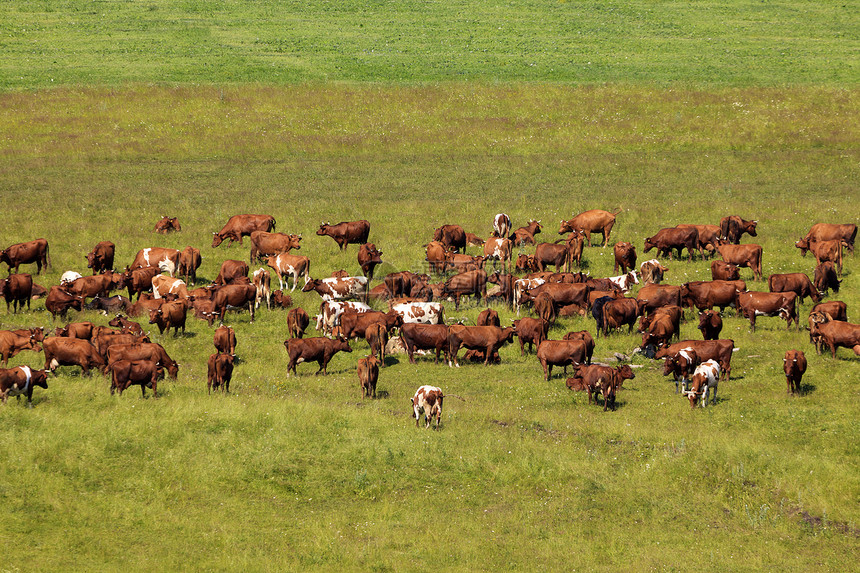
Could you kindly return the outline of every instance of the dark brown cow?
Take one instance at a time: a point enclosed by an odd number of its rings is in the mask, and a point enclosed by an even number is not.
[[[836,358],[836,350],[839,346],[852,349],[856,355],[860,356],[860,325],[847,322],[832,320],[825,322],[813,321],[810,335],[816,341],[816,350],[820,354],[822,345],[827,345],[831,352],[833,358]],[[823,320],[827,320],[825,316]]]
[[[360,221],[344,222],[335,225],[331,225],[327,223],[322,223],[316,233],[319,236],[330,236],[338,245],[341,250],[345,248],[347,244],[363,244],[367,242],[370,230],[370,223],[366,220],[358,220]]]
[[[178,266],[180,252],[177,249],[154,247],[141,249],[136,255],[132,263],[128,269],[132,270],[152,267],[158,271],[160,266],[168,266],[172,265],[174,271]]]
[[[400,329],[400,337],[409,357],[410,363],[415,364],[414,353],[417,350],[435,350],[435,359],[434,363],[438,364],[440,354],[443,350],[447,352],[448,342],[448,326],[440,324],[404,323]]]
[[[5,405],[8,397],[15,396],[19,400],[21,395],[27,396],[27,406],[32,406],[32,396],[34,387],[37,386],[47,390],[47,374],[45,370],[34,370],[27,366],[20,366],[10,369],[0,369],[0,398]]]
[[[545,271],[547,265],[554,265],[557,272],[561,272],[563,266],[567,273],[570,269],[570,262],[567,244],[563,245],[555,243],[538,243],[534,256],[534,259],[539,271]]]
[[[225,260],[222,263],[218,274],[214,282],[217,285],[225,285],[230,284],[242,277],[248,278],[249,269],[249,265],[243,261],[233,260]]]
[[[608,297],[614,299],[619,299],[624,298],[624,293],[619,290],[614,289],[610,290],[590,290],[587,297],[587,306],[589,310],[591,309],[596,300],[604,297]]]
[[[512,308],[514,297],[514,285],[516,278],[514,275],[506,274],[502,274],[497,271],[489,275],[487,280],[489,283],[498,284],[499,288],[497,295],[501,300],[503,300],[508,308]]]
[[[0,263],[7,263],[10,275],[14,266],[14,273],[18,273],[20,264],[37,263],[37,274],[41,274],[43,265],[47,271],[50,267],[50,260],[48,243],[46,239],[40,238],[29,242],[10,245],[0,253]]]
[[[358,263],[364,274],[370,282],[373,278],[376,266],[382,263],[381,257],[382,251],[377,249],[373,243],[365,243],[360,246],[357,256]]]
[[[22,273],[9,275],[6,279],[0,279],[0,287],[7,304],[7,314],[12,304],[15,314],[19,307],[23,310],[25,303],[29,311],[30,305],[33,282],[30,274]]]
[[[681,293],[681,287],[673,285],[660,285],[655,284],[643,286],[636,295],[640,305],[640,314],[649,313],[660,307],[669,305],[682,306]]]
[[[154,228],[154,233],[167,234],[171,232],[181,232],[181,225],[176,217],[171,218],[163,215],[162,219],[157,222]]]
[[[362,399],[369,397],[376,398],[376,389],[381,361],[373,355],[357,360],[357,372],[360,383]]]
[[[816,312],[820,312],[826,315],[829,315],[829,320],[834,320],[846,322],[848,321],[847,314],[847,303],[840,301],[828,301],[816,305],[811,309],[810,314],[811,315]]]
[[[122,275],[123,281],[128,291],[128,298],[132,299],[136,293],[138,302],[143,292],[149,291],[152,287],[152,280],[159,272],[158,267],[145,267],[132,270],[127,269]]]
[[[451,250],[458,252],[465,250],[466,244],[466,233],[460,225],[452,224],[446,224],[434,230],[433,241],[440,242],[444,247],[446,251]]]
[[[389,332],[403,324],[403,319],[400,314],[392,310],[387,313],[378,311],[358,312],[349,309],[344,311],[340,318],[340,323],[342,330],[342,336],[348,340],[355,338],[365,338],[366,330],[371,324],[382,323]]]
[[[551,376],[553,366],[562,366],[566,375],[567,366],[572,365],[579,365],[585,363],[587,359],[587,351],[585,340],[574,339],[572,340],[545,340],[538,346],[537,353],[537,357],[544,371],[545,380],[549,380]]]
[[[625,379],[635,379],[631,366],[625,364],[614,368],[600,365],[580,366],[576,371],[574,377],[567,380],[566,385],[573,390],[588,390],[589,404],[592,404],[592,395],[599,391],[603,398],[604,405],[603,409],[604,413],[610,407],[614,412],[617,390],[621,388]]]
[[[637,254],[635,248],[635,246],[628,242],[617,242],[614,247],[614,272],[616,275],[621,267],[621,273],[626,274],[630,270],[635,270],[635,266],[637,261]]]
[[[831,289],[838,294],[842,280],[838,279],[836,268],[832,262],[826,261],[816,266],[814,273],[814,279],[813,283],[815,287],[820,293],[825,294]]]
[[[631,333],[639,315],[639,309],[638,300],[631,298],[610,299],[603,304],[603,309],[602,316],[603,320],[598,329],[598,337],[602,328],[605,337],[610,331],[621,328],[626,324],[628,327],[628,333]]]
[[[476,302],[479,304],[482,298],[486,301],[486,293],[487,273],[483,270],[477,270],[458,274],[451,277],[444,283],[443,292],[443,296],[453,296],[455,299],[455,309],[459,309],[459,304],[461,296],[476,295]]]
[[[54,285],[50,289],[45,302],[45,308],[52,314],[52,320],[56,319],[57,314],[65,320],[67,312],[70,308],[79,311],[83,309],[84,298],[79,296],[74,296],[69,294],[59,286]]]
[[[478,350],[484,353],[484,364],[487,365],[492,357],[504,343],[511,342],[516,334],[514,327],[501,328],[492,326],[466,326],[458,324],[448,327],[448,356],[449,366],[458,366],[457,353],[461,347],[473,350]]]
[[[179,253],[178,263],[176,271],[176,275],[182,277],[185,282],[191,285],[196,284],[196,277],[197,269],[201,266],[202,260],[200,250],[191,246],[187,246]]]
[[[146,334],[138,336],[122,331],[118,331],[105,327],[94,327],[91,342],[105,361],[107,362],[109,348],[114,345],[119,344],[150,343],[151,341]]]
[[[13,357],[23,350],[41,351],[36,334],[32,331],[28,330],[20,334],[12,331],[4,330],[0,330],[0,357],[2,357],[3,367],[7,366],[9,358]]]
[[[605,247],[608,243],[610,234],[615,222],[616,216],[622,210],[619,209],[612,213],[602,210],[597,209],[584,212],[577,215],[571,220],[561,222],[561,226],[559,230],[559,234],[569,233],[575,230],[584,233],[587,244],[591,246],[590,237],[592,233],[601,233],[603,236],[603,246]]]
[[[109,365],[108,369],[111,373],[111,396],[116,390],[120,394],[132,385],[140,385],[143,397],[147,396],[145,392],[147,386],[152,388],[154,398],[157,398],[157,383],[159,378],[163,377],[163,368],[159,363],[147,360],[137,360],[133,361],[121,360]]]
[[[853,224],[831,224],[819,223],[812,226],[808,234],[801,240],[810,243],[832,240],[840,240],[844,241],[850,253],[854,253],[854,244],[857,233],[857,225]]]
[[[524,253],[520,253],[515,262],[515,271],[530,272],[535,272],[539,271],[538,263],[533,255],[527,255]]]
[[[384,277],[383,281],[388,291],[389,296],[393,298],[407,296],[409,296],[413,288],[418,285],[422,285],[430,278],[426,275],[421,275],[407,271],[390,273]]]
[[[499,317],[498,312],[493,309],[488,308],[480,312],[476,320],[476,326],[495,326],[499,327],[501,323]]]
[[[213,297],[214,311],[218,315],[220,323],[223,323],[226,311],[231,307],[237,310],[241,310],[244,306],[248,306],[251,318],[250,322],[254,321],[255,313],[256,287],[252,284],[237,284],[233,285],[226,285],[217,289]]]
[[[695,228],[698,234],[698,248],[701,253],[707,252],[712,253],[716,252],[717,243],[720,231],[718,225],[679,224],[675,227],[680,229],[687,228]]]
[[[688,249],[688,260],[692,261],[693,253],[698,247],[698,233],[696,228],[663,228],[654,236],[645,238],[643,252],[648,253],[651,249],[656,248],[658,252],[658,256],[668,254],[671,259],[676,248],[678,252],[678,258],[680,259],[684,248]]]
[[[695,307],[699,310],[711,309],[715,306],[719,307],[721,311],[727,307],[735,305],[737,292],[743,292],[747,290],[746,282],[740,280],[730,281],[718,280],[714,281],[693,281],[681,285],[681,297],[683,305],[689,308]]]
[[[675,327],[672,317],[667,314],[655,314],[649,323],[647,331],[642,334],[642,347],[652,345],[659,347],[668,345],[671,339],[677,336],[678,332]]]
[[[762,246],[755,244],[736,245],[726,244],[720,244],[717,248],[724,261],[741,267],[749,267],[753,272],[756,280],[763,280],[762,275]]]
[[[266,231],[253,231],[250,235],[250,239],[252,244],[248,263],[252,265],[257,258],[263,259],[283,253],[286,253],[293,249],[301,249],[301,245],[302,235],[279,233],[273,233]]]
[[[83,276],[69,283],[62,285],[63,289],[72,296],[80,296],[84,298],[105,297],[109,296],[110,291],[125,286],[122,274],[111,271],[106,271],[102,274],[90,276]]]
[[[139,300],[128,309],[128,316],[133,317],[144,316],[148,317],[150,310],[159,308],[165,299],[144,298]],[[205,301],[196,301],[200,303]]]
[[[229,393],[229,386],[231,382],[235,359],[233,355],[220,352],[210,355],[207,364],[207,382],[208,392],[210,395],[213,389],[217,392],[220,386],[225,394]]]
[[[97,244],[89,254],[85,255],[88,268],[91,268],[94,275],[113,268],[115,252],[115,245],[110,241],[102,241]]]
[[[535,244],[534,236],[542,231],[542,226],[539,221],[531,220],[527,226],[518,228],[508,237],[513,243],[517,247],[527,244]]]
[[[729,339],[722,339],[718,340],[684,340],[673,344],[665,348],[658,350],[655,356],[656,360],[674,356],[683,350],[690,348],[695,351],[700,361],[715,360],[719,363],[721,371],[721,379],[727,380],[730,378],[731,366],[731,361],[734,344],[733,340]]]
[[[89,341],[74,338],[56,337],[46,337],[42,344],[45,355],[45,369],[53,372],[58,366],[66,366],[75,365],[81,367],[84,375],[88,375],[91,368],[103,369],[105,365],[104,359],[93,344]]]
[[[720,239],[729,243],[736,245],[740,243],[741,236],[746,233],[753,237],[757,236],[756,226],[758,221],[747,221],[736,215],[723,217],[720,222]]]
[[[243,236],[249,236],[255,231],[261,231],[270,232],[274,230],[276,226],[276,219],[270,215],[256,214],[233,215],[219,232],[213,232],[212,248],[218,247],[225,239],[230,239],[231,244],[237,240],[242,246]]]
[[[784,357],[784,371],[786,376],[787,386],[787,393],[793,394],[801,392],[801,380],[807,368],[807,361],[803,352],[798,350],[788,350]]]
[[[327,375],[327,366],[333,356],[338,352],[352,352],[348,342],[342,339],[331,339],[324,337],[312,337],[307,339],[291,338],[284,342],[289,358],[287,374],[288,378],[290,371],[297,375],[297,363],[317,361],[320,367],[316,374]]]
[[[309,326],[310,319],[306,311],[302,308],[298,307],[290,310],[287,315],[287,321],[288,333],[291,338],[302,338],[305,330]]]
[[[114,295],[110,297],[94,297],[92,301],[84,305],[84,309],[100,311],[104,314],[109,314],[121,312],[128,312],[133,303],[123,295]]]
[[[718,312],[711,310],[707,310],[700,314],[698,328],[702,333],[704,340],[716,340],[718,339],[723,326],[723,322],[721,316]]]
[[[654,309],[650,314],[642,316],[637,330],[641,333],[648,331],[653,320],[657,317],[663,315],[670,317],[672,323],[672,327],[675,333],[677,339],[680,331],[680,322],[683,315],[683,308],[673,305],[668,305]]]
[[[134,343],[120,343],[110,345],[107,349],[107,362],[108,364],[122,360],[147,360],[160,363],[167,371],[169,376],[175,380],[178,375],[179,364],[171,358],[160,344],[148,342],[136,342]]]
[[[521,349],[521,356],[525,356],[525,344],[528,343],[530,353],[534,347],[539,347],[542,342],[547,339],[550,323],[544,319],[538,318],[538,319],[527,317],[513,321],[513,326],[516,332]]]
[[[223,353],[231,355],[235,355],[236,341],[236,336],[233,328],[225,325],[221,325],[215,330],[213,340],[214,345],[218,353]]]
[[[806,297],[811,297],[814,303],[819,303],[822,297],[818,290],[805,273],[789,273],[785,274],[771,274],[768,279],[769,292],[794,292],[798,297],[801,304]]]
[[[736,307],[739,313],[749,319],[752,332],[755,332],[756,316],[779,316],[787,321],[787,328],[790,328],[792,320],[799,329],[799,321],[796,311],[796,303],[797,295],[792,292],[761,292],[751,291],[737,294]]]
[[[736,280],[740,280],[740,275],[738,266],[721,260],[716,260],[711,263],[711,272],[713,280],[725,280],[729,281]]]
[[[829,261],[836,265],[839,277],[842,275],[843,257],[842,248],[843,244],[843,240],[836,240],[812,242],[801,240],[794,245],[800,249],[803,256],[805,256],[807,250],[811,251],[815,257],[818,264]]]
[[[388,341],[388,330],[383,323],[375,323],[368,326],[365,332],[365,339],[370,349],[372,356],[379,358],[380,363],[380,367],[384,367],[385,351]]]
[[[179,330],[181,327],[184,336],[188,305],[183,301],[176,301],[172,302],[165,302],[158,308],[150,311],[149,324],[157,324],[160,334],[164,334],[165,330],[169,332],[170,328],[174,328],[174,337],[178,336]]]
[[[60,337],[79,338],[77,339],[91,340],[95,324],[88,321],[68,323],[65,327],[59,327],[55,329],[54,335]]]

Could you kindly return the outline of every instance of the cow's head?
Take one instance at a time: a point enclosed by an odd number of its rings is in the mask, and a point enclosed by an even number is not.
[[[150,315],[149,324],[156,324],[159,319],[163,319],[163,313],[161,307],[156,309],[151,309],[149,312]]]
[[[302,292],[309,292],[317,289],[322,283],[322,279],[310,279],[301,289]]]
[[[570,222],[565,220],[562,220],[560,226],[558,233],[558,234],[562,234],[567,233],[573,231],[573,228]]]
[[[213,236],[212,247],[214,248],[219,246],[223,241],[224,237],[218,232],[213,232]]]
[[[644,242],[644,248],[642,252],[647,253],[652,249],[656,247],[656,245],[653,241],[653,237],[647,237]]]
[[[48,388],[47,379],[47,371],[43,369],[41,370],[31,370],[31,385],[36,386],[46,389]]]
[[[807,252],[810,248],[810,242],[806,239],[801,239],[795,243],[795,247],[801,250],[802,256],[805,256]]]
[[[328,234],[329,232],[329,226],[331,226],[327,223],[321,223],[319,229],[315,232],[319,236],[323,236]]]

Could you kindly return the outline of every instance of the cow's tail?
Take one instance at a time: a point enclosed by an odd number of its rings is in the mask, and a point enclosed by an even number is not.
[[[611,211],[611,213],[613,216],[617,216],[623,209],[620,207],[613,211]]]
[[[305,282],[304,284],[307,285],[310,280],[310,260],[309,258],[306,267],[305,265],[304,275],[303,275]]]
[[[276,219],[273,217],[272,216],[270,228],[269,232],[274,232],[276,228]]]
[[[52,269],[51,259],[49,249],[49,244],[46,243],[45,262],[47,263],[45,264],[46,270]]]
[[[443,399],[448,397],[452,397],[457,398],[464,402],[466,402],[466,399],[461,397],[462,396],[451,394],[443,394],[442,397]]]

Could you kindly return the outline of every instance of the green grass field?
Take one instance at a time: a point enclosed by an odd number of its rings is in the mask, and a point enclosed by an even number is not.
[[[271,213],[280,231],[301,233],[314,278],[342,268],[358,273],[355,245],[340,253],[332,240],[313,234],[320,223],[366,218],[385,262],[376,273],[423,269],[423,245],[441,223],[457,223],[485,238],[497,211],[509,213],[516,227],[541,218],[544,241],[555,241],[559,220],[589,208],[622,209],[611,239],[641,244],[658,229],[680,223],[715,223],[727,213],[758,219],[765,274],[814,270],[792,245],[815,222],[857,222],[860,175],[856,6],[795,3],[569,3],[345,3],[308,6],[290,3],[12,2],[0,5],[0,190],[3,218],[0,246],[40,237],[50,240],[53,269],[35,282],[52,286],[66,269],[86,270],[83,256],[100,240],[116,242],[118,268],[146,246],[199,247],[203,253],[200,281],[213,280],[223,259],[247,260],[249,244],[210,248],[211,237],[233,213]],[[502,365],[453,368],[396,355],[380,375],[378,400],[361,400],[354,363],[368,351],[363,341],[333,359],[327,377],[314,377],[315,365],[299,365],[299,376],[286,378],[286,312],[261,310],[252,325],[247,314],[230,315],[240,355],[229,396],[206,394],[206,358],[214,351],[211,328],[190,317],[185,337],[153,335],[181,365],[178,381],[160,383],[160,399],[142,399],[136,390],[110,397],[107,379],[62,366],[29,408],[13,399],[0,409],[0,543],[0,571],[307,570],[850,570],[860,551],[859,360],[849,351],[817,356],[805,330],[787,330],[779,318],[760,318],[756,334],[729,310],[722,335],[736,340],[732,379],[720,386],[717,406],[692,411],[654,362],[635,356],[636,376],[618,396],[618,411],[605,413],[565,387],[561,372],[546,383],[534,354],[521,357],[517,343],[501,349]],[[446,400],[441,431],[416,430],[407,400],[424,383],[466,398]],[[789,347],[804,350],[810,362],[802,396],[787,397],[781,357]],[[842,299],[855,323],[860,302],[857,256],[846,256]],[[709,278],[709,260],[669,261],[668,283]],[[55,325],[39,300],[28,313],[0,314],[0,328]],[[642,339],[620,332],[598,342],[596,360],[631,351]],[[612,250],[592,247],[585,252],[586,271],[599,276],[612,275]],[[151,232],[161,215],[179,216],[184,231],[164,237]],[[560,319],[550,337],[595,326],[592,319]],[[473,321],[482,307],[450,305],[447,315]],[[43,355],[22,351],[9,365],[43,366]],[[294,300],[314,316],[320,297],[295,291]],[[107,317],[84,311],[73,318],[106,324]],[[682,338],[700,338],[692,319],[682,326]],[[743,270],[751,290],[768,288]],[[496,305],[505,322],[515,315]],[[802,325],[812,304],[800,307]]]

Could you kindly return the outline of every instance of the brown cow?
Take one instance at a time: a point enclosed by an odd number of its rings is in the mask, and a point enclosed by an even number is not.
[[[357,365],[357,372],[360,383],[362,399],[369,397],[376,398],[376,389],[379,372],[379,367],[381,363],[379,359],[372,355],[358,360]]]
[[[520,253],[515,262],[515,271],[530,272],[535,272],[539,271],[539,267],[538,263],[533,255],[527,255],[524,253]]]
[[[474,246],[479,247],[483,245],[485,241],[476,235],[472,233],[465,233],[467,246]]]
[[[42,238],[24,243],[13,244],[0,252],[0,263],[6,263],[9,268],[9,274],[12,274],[12,269],[14,266],[14,273],[18,273],[20,264],[37,263],[37,274],[41,274],[43,265],[47,271],[50,267],[50,260],[48,243],[46,239]]]
[[[677,339],[680,331],[680,322],[683,315],[683,308],[673,305],[668,305],[654,309],[650,314],[641,316],[638,331],[638,332],[643,333],[649,329],[652,322],[655,318],[662,315],[669,316],[671,320],[673,329]]]
[[[444,273],[447,267],[448,255],[447,247],[441,241],[432,241],[425,245],[426,251],[426,255],[425,260],[428,262],[430,273]]]
[[[677,336],[679,332],[675,329],[675,325],[671,316],[667,314],[658,314],[654,313],[653,317],[649,322],[647,331],[642,334],[642,347],[653,345],[657,347],[662,347],[668,345],[671,339]]]
[[[842,268],[843,254],[842,252],[843,240],[835,240],[812,242],[801,240],[794,245],[800,249],[803,256],[805,256],[807,250],[811,251],[815,257],[818,264],[829,261],[836,265],[839,277],[842,275]]]
[[[832,289],[836,293],[838,293],[842,281],[838,278],[836,269],[833,262],[827,261],[816,266],[814,273],[814,279],[813,283],[816,289],[823,294],[826,294],[828,290]]]
[[[272,305],[271,300],[270,274],[268,270],[261,268],[253,272],[252,278],[252,282],[256,289],[255,308],[259,308],[261,301],[265,298],[267,307],[270,311]]]
[[[592,404],[592,394],[599,391],[603,398],[604,405],[603,412],[609,408],[614,411],[617,390],[621,388],[625,379],[635,379],[631,366],[625,364],[614,368],[600,365],[580,366],[576,371],[574,377],[567,380],[566,385],[573,390],[588,390],[589,404]]]
[[[810,336],[815,340],[817,352],[820,354],[822,345],[827,345],[831,352],[833,358],[836,358],[836,350],[839,346],[852,349],[856,355],[860,356],[860,325],[847,322],[843,322],[834,320],[829,320],[824,316],[819,314],[817,319],[813,320],[816,315],[811,315],[810,319],[812,323],[812,327],[810,331]],[[821,322],[822,319],[827,322]]]
[[[729,281],[736,280],[740,280],[739,269],[737,265],[731,264],[721,260],[716,260],[711,263],[711,272],[713,280],[725,280]]]
[[[446,257],[447,267],[454,267],[459,272],[467,272],[473,270],[483,269],[486,257],[480,256],[473,256],[461,253],[455,253],[447,252]]]
[[[673,344],[665,348],[658,350],[655,356],[656,360],[674,356],[682,350],[689,348],[695,351],[700,361],[704,361],[714,359],[719,363],[721,371],[721,379],[729,380],[731,369],[731,361],[734,344],[733,340],[729,339],[711,340],[684,340]]]
[[[89,254],[85,255],[88,268],[91,268],[94,275],[113,268],[115,253],[115,245],[110,241],[102,241],[97,244]]]
[[[805,273],[789,273],[785,274],[773,274],[769,276],[768,281],[769,292],[794,292],[798,297],[800,304],[807,297],[811,297],[814,303],[819,303],[822,297],[818,290]]]
[[[550,379],[553,366],[562,366],[566,375],[567,366],[572,365],[577,365],[585,363],[587,359],[586,341],[578,339],[571,340],[545,340],[538,346],[537,353],[537,357],[543,368],[546,381]]]
[[[387,290],[390,297],[394,298],[398,297],[409,296],[414,287],[418,285],[423,285],[429,277],[426,275],[421,275],[407,271],[390,273],[384,277],[383,282]]]
[[[690,347],[678,349],[675,344],[676,353],[666,355],[664,362],[663,376],[673,375],[676,387],[675,394],[679,393],[679,389],[683,395],[687,392],[687,386],[691,379],[696,369],[702,361],[695,350]]]
[[[159,308],[166,299],[154,299],[150,298],[148,299],[144,298],[139,300],[128,309],[128,315],[131,317],[146,316],[148,317],[150,310]],[[198,302],[206,302],[204,301],[195,301]]]
[[[133,343],[125,343],[111,344],[107,349],[107,362],[108,364],[122,360],[148,360],[160,363],[167,371],[169,376],[175,380],[178,375],[179,364],[171,358],[160,344],[148,342],[135,342]]]
[[[250,234],[250,239],[252,244],[249,259],[249,265],[253,265],[257,258],[263,259],[283,253],[286,253],[293,249],[301,249],[301,245],[302,235],[279,233],[272,233],[265,231],[255,231]]]
[[[289,311],[287,315],[287,323],[289,336],[292,338],[302,338],[305,330],[309,326],[310,319],[307,313],[303,308],[297,307]]]
[[[0,279],[0,287],[7,304],[7,315],[11,304],[16,314],[19,307],[23,310],[25,302],[29,311],[30,305],[33,282],[30,274],[22,273],[18,274],[11,274],[5,279]]]
[[[188,305],[183,301],[175,301],[173,302],[165,302],[157,309],[150,310],[149,324],[157,324],[160,334],[164,334],[165,330],[169,332],[170,328],[174,328],[174,337],[178,336],[179,330],[181,327],[184,336]]]
[[[449,251],[460,252],[461,249],[465,251],[466,243],[466,236],[465,232],[461,226],[454,224],[446,224],[434,230],[433,241],[441,243],[444,247],[445,251]]]
[[[490,283],[497,284],[499,288],[495,296],[501,299],[505,303],[508,308],[512,308],[514,297],[514,286],[516,279],[515,275],[506,274],[502,274],[497,271],[488,276],[487,281]]]
[[[645,285],[654,284],[658,284],[663,281],[664,275],[669,269],[661,264],[657,259],[651,259],[640,264],[640,272],[642,277],[642,281]]]
[[[287,339],[284,343],[289,355],[289,360],[287,374],[288,378],[291,370],[297,375],[297,363],[317,361],[320,367],[316,374],[327,375],[327,366],[333,356],[338,352],[353,352],[348,343],[345,339],[331,339],[324,337],[312,337],[307,339],[295,338]]]
[[[545,283],[529,289],[527,292],[523,292],[520,297],[520,302],[529,302],[534,300],[540,293],[545,292],[551,296],[555,305],[560,307],[575,304],[581,307],[586,307],[588,294],[591,289],[587,284],[579,283]]]
[[[663,228],[654,236],[645,238],[643,252],[648,253],[651,249],[656,248],[659,254],[664,256],[668,253],[670,259],[673,258],[673,253],[676,248],[678,252],[678,258],[680,259],[684,248],[688,249],[688,260],[692,261],[693,253],[698,247],[698,231],[694,228]]]
[[[46,337],[42,343],[45,356],[45,369],[53,372],[58,366],[67,366],[76,365],[81,367],[84,375],[88,375],[91,368],[104,369],[105,361],[94,345],[88,341],[74,338],[54,337]]]
[[[752,332],[755,332],[756,316],[778,316],[787,320],[787,328],[790,328],[792,320],[799,329],[799,321],[796,311],[796,303],[797,295],[792,292],[762,292],[750,291],[737,294],[736,307],[739,313],[749,319]]]
[[[181,232],[181,226],[177,217],[172,217],[162,216],[162,219],[157,222],[154,228],[154,233],[167,234],[171,232]]]
[[[623,298],[619,299],[612,299],[605,301],[602,307],[602,323],[598,325],[598,337],[602,328],[605,337],[612,330],[619,329],[626,325],[628,326],[628,333],[632,333],[636,321],[639,316],[639,309],[638,300],[631,298]]]
[[[535,244],[535,235],[541,232],[542,228],[543,228],[539,221],[531,220],[527,226],[518,228],[508,237],[516,247],[520,247],[525,244]]]
[[[209,356],[207,364],[207,382],[208,392],[210,395],[213,389],[217,392],[220,386],[225,394],[229,393],[229,387],[232,377],[235,358],[233,355],[218,352]]]
[[[83,309],[84,298],[80,296],[74,296],[69,294],[59,286],[55,285],[51,287],[45,302],[45,308],[52,314],[52,320],[56,319],[57,314],[65,320],[67,312],[70,308],[79,311]]]
[[[377,249],[374,243],[365,243],[360,246],[357,256],[358,263],[364,274],[370,282],[373,278],[376,266],[382,263],[381,257],[382,251]]]
[[[434,363],[438,364],[440,354],[443,350],[447,351],[448,343],[448,327],[444,324],[405,323],[400,327],[400,337],[409,357],[410,363],[415,364],[414,354],[415,350],[435,350],[435,359]]]
[[[71,295],[85,297],[83,298],[104,297],[109,296],[110,291],[125,286],[123,280],[123,275],[110,270],[98,275],[80,277],[69,283],[62,285],[63,289]]]
[[[803,352],[798,350],[788,350],[785,355],[784,360],[784,370],[787,382],[787,393],[793,394],[801,392],[801,380],[807,368],[807,361]]]
[[[23,350],[32,350],[37,352],[42,351],[36,334],[33,330],[28,330],[21,333],[5,330],[0,330],[0,357],[2,357],[3,367],[7,366],[9,358],[13,357]]]
[[[714,280],[716,281],[692,281],[681,285],[681,298],[684,305],[689,308],[695,307],[699,310],[713,309],[714,306],[718,306],[722,312],[727,307],[735,305],[736,293],[747,291],[746,282],[740,280],[732,281]]]
[[[340,323],[342,330],[342,336],[348,340],[355,338],[365,338],[366,329],[372,324],[382,323],[389,332],[403,324],[403,319],[400,314],[392,310],[387,313],[378,311],[358,312],[349,309],[344,311],[340,318]]]
[[[109,326],[121,328],[122,331],[130,334],[139,335],[137,336],[143,335],[142,327],[136,322],[130,320],[119,314],[109,321]]]
[[[27,406],[32,407],[32,397],[34,386],[38,386],[44,389],[48,389],[47,380],[47,374],[45,370],[34,370],[27,366],[20,366],[10,369],[0,369],[0,398],[5,405],[9,396],[15,396],[19,401],[21,395],[27,396]]]
[[[248,278],[249,269],[249,265],[243,261],[233,260],[225,260],[222,263],[218,274],[214,282],[217,285],[223,285],[230,284],[242,277]]]
[[[820,242],[830,240],[840,240],[844,241],[850,253],[854,253],[854,244],[857,233],[857,225],[853,224],[831,224],[819,223],[812,226],[809,232],[802,240],[808,243]]]
[[[250,314],[250,322],[254,323],[255,311],[254,306],[256,298],[256,287],[252,284],[237,284],[235,285],[226,285],[217,289],[213,297],[214,308],[214,312],[218,314],[219,322],[223,323],[226,312],[229,306],[239,311],[247,304]]]
[[[176,274],[184,279],[186,283],[193,285],[196,283],[196,275],[197,269],[201,266],[202,260],[200,250],[191,246],[186,246],[179,254]]]
[[[380,367],[384,367],[385,353],[385,349],[388,343],[388,330],[383,323],[375,323],[368,326],[365,331],[365,339],[371,351],[371,355],[379,358],[380,363]]]
[[[717,248],[725,262],[736,265],[739,267],[749,267],[753,272],[756,280],[763,280],[762,275],[762,246],[755,244],[736,245],[726,244],[720,244]]]
[[[494,355],[504,343],[511,342],[516,334],[514,327],[507,327],[503,328],[491,326],[466,326],[458,324],[448,327],[448,358],[449,366],[460,367],[456,356],[461,347],[473,350],[478,350],[484,352],[484,364],[487,365]]]
[[[341,250],[345,248],[347,244],[362,244],[367,243],[370,230],[370,225],[368,221],[364,220],[358,220],[360,221],[344,222],[334,225],[326,223],[322,223],[316,233],[319,236],[330,236],[338,245]]]
[[[575,230],[584,233],[587,244],[591,246],[590,238],[592,233],[601,233],[603,236],[603,248],[608,244],[610,234],[615,222],[616,216],[622,210],[619,209],[611,213],[603,210],[596,209],[584,212],[577,215],[572,219],[568,221],[562,220],[559,234],[569,233]]]
[[[455,300],[455,309],[459,309],[460,297],[468,295],[476,295],[476,303],[480,303],[482,298],[486,301],[486,291],[487,273],[483,270],[477,270],[458,274],[451,277],[444,283],[443,292],[443,296],[453,296]]]
[[[539,318],[550,324],[555,322],[557,315],[554,301],[551,295],[547,292],[539,292],[535,298],[533,304],[535,311]]]
[[[63,327],[57,327],[55,330],[54,335],[60,337],[79,338],[77,339],[91,340],[95,324],[88,321],[80,322],[70,323]]]
[[[635,246],[628,242],[617,242],[614,247],[614,271],[617,275],[620,267],[622,273],[626,273],[630,270],[635,270],[635,266],[637,261],[637,254],[635,248]]]
[[[736,215],[723,217],[720,222],[720,239],[729,243],[736,245],[740,243],[741,236],[746,233],[753,237],[757,236],[756,226],[758,221],[747,221]]]
[[[555,243],[542,243],[538,244],[534,255],[534,261],[538,268],[538,271],[545,271],[547,265],[554,265],[557,272],[561,272],[563,266],[567,273],[570,269],[570,262],[567,245],[562,245]]]
[[[521,349],[521,356],[525,356],[525,344],[528,343],[530,352],[535,348],[540,346],[543,341],[547,339],[550,323],[544,319],[538,318],[538,319],[528,317],[512,321]]]
[[[673,285],[661,285],[654,284],[643,286],[636,295],[640,305],[639,314],[650,313],[660,307],[671,305],[682,306],[681,293],[681,287]]]
[[[159,378],[163,377],[163,369],[161,364],[148,360],[137,360],[133,361],[122,360],[111,363],[108,369],[111,373],[111,396],[116,391],[120,394],[132,385],[141,385],[142,397],[146,396],[145,391],[148,386],[152,388],[154,398],[157,398],[157,383]]]
[[[174,271],[178,265],[180,252],[176,249],[155,247],[141,249],[136,255],[128,270],[132,270],[152,267],[156,269],[156,273],[163,266],[171,267]]]
[[[271,292],[271,302],[272,306],[276,309],[287,309],[293,306],[293,300],[291,296],[286,294],[281,290],[276,290]]]
[[[105,327],[95,327],[90,341],[94,345],[101,356],[107,361],[109,348],[114,345],[119,344],[150,343],[151,341],[147,334],[139,335],[134,335],[123,331],[119,331]]]
[[[841,301],[828,301],[816,305],[810,310],[810,315],[816,312],[820,312],[826,315],[829,315],[829,320],[834,320],[846,322],[848,321],[847,314],[847,304]]]
[[[127,269],[122,275],[122,279],[128,291],[129,300],[137,293],[137,300],[139,301],[143,292],[149,291],[152,287],[152,280],[159,272],[158,267],[145,267],[131,270]]]
[[[274,230],[276,226],[276,220],[273,216],[259,214],[255,215],[249,214],[233,215],[219,232],[213,232],[212,248],[218,247],[225,239],[230,239],[231,244],[237,240],[242,246],[243,236],[249,236],[255,231],[263,231],[270,232]]]
[[[721,316],[718,312],[711,310],[707,310],[700,314],[698,328],[702,333],[704,340],[717,340],[722,329],[723,325]]]
[[[223,353],[231,355],[235,355],[236,341],[236,336],[233,328],[225,325],[220,325],[214,332],[213,343],[218,353]]]

